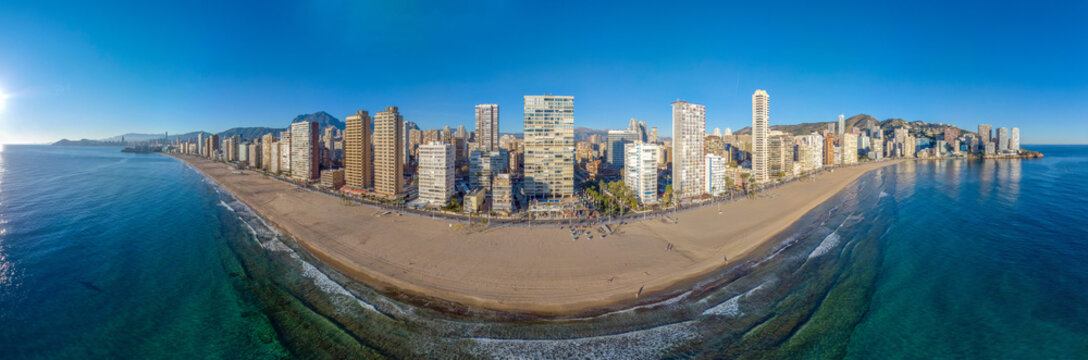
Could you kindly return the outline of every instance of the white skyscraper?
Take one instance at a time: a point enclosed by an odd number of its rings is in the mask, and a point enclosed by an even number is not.
[[[629,189],[634,192],[642,204],[653,204],[657,202],[657,159],[660,148],[655,144],[640,142],[626,143],[625,152],[626,155],[624,173],[624,182]]]
[[[840,137],[845,133],[845,119],[844,114],[839,114],[838,119],[837,132]]]
[[[769,154],[768,147],[769,125],[769,96],[767,92],[763,90],[756,90],[752,96],[752,174],[756,182],[765,182],[769,180],[769,173],[768,164]]]
[[[418,185],[419,199],[430,204],[444,205],[454,191],[454,177],[455,157],[453,145],[437,142],[432,142],[419,146]]]
[[[705,106],[684,101],[672,102],[672,123],[673,127],[672,154],[673,165],[672,170],[672,188],[674,196],[681,198],[693,197],[704,193],[705,181],[703,168],[705,125]]]
[[[706,154],[704,158],[704,170],[707,181],[706,184],[705,192],[713,196],[718,196],[727,190],[726,175],[726,165],[723,157],[712,154]]]
[[[1017,152],[1020,150],[1020,130],[1016,127],[1011,128],[1011,132],[1009,140],[1009,150]]]
[[[304,121],[291,124],[291,142],[290,165],[292,177],[297,180],[308,181],[316,180],[320,178],[319,165],[319,154],[320,156],[318,125],[316,122]]]
[[[997,149],[999,153],[1009,149],[1009,133],[1008,128],[1004,127],[997,128]]]
[[[475,106],[476,138],[476,148],[473,150],[492,151],[496,151],[499,147],[499,108],[497,104],[480,104]]]
[[[574,103],[573,96],[536,95],[538,96],[524,96],[524,171],[523,190],[527,197],[551,197],[572,196],[574,192]]]

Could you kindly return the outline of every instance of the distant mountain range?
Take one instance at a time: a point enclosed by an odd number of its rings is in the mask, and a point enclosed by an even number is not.
[[[947,127],[955,127],[947,124],[926,123],[921,121],[908,122],[902,119],[896,118],[888,119],[880,121],[870,115],[864,114],[858,114],[844,120],[844,124],[847,129],[852,127],[863,128],[867,128],[874,125],[879,127],[882,131],[887,132],[894,128],[903,127],[925,133],[931,133]],[[837,123],[837,119],[833,121],[795,124],[793,125],[771,125],[769,129],[781,131],[793,135],[805,135],[815,132],[821,133],[828,130],[828,123]],[[734,132],[734,135],[751,135],[751,127],[749,126]],[[974,133],[974,132],[956,127],[963,133]]]
[[[52,144],[59,146],[121,146],[122,139],[127,143],[144,142],[163,138],[165,134],[151,134],[129,133],[103,139],[85,139],[75,140],[63,139]],[[268,133],[278,134],[288,128],[250,127],[236,127],[217,133],[222,138],[228,138],[236,135],[245,140],[257,139]],[[323,111],[310,114],[302,114],[295,117],[291,122],[312,121],[317,122],[320,128],[332,126],[342,130],[345,126],[342,121]],[[201,134],[208,136],[212,134],[203,130],[180,134],[170,134],[166,141],[172,142],[176,139],[186,140],[195,139]]]

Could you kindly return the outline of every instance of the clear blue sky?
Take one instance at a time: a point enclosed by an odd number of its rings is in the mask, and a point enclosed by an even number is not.
[[[369,5],[348,1],[180,1],[78,1],[64,2],[6,0],[0,8],[0,91],[7,96],[0,108],[0,142],[38,142],[69,138],[102,138],[129,132],[221,131],[236,126],[283,126],[297,114],[325,110],[341,119],[359,108],[375,112],[387,105],[399,106],[406,119],[428,128],[462,124],[472,130],[473,104],[500,103],[502,132],[522,131],[522,95],[548,93],[575,96],[576,126],[621,128],[633,116],[669,135],[671,101],[678,99],[707,104],[708,132],[717,127],[738,129],[750,124],[750,94],[759,87],[771,93],[771,124],[835,120],[839,113],[950,123],[973,130],[979,122],[1021,128],[1024,143],[1088,143],[1088,2],[898,2],[894,4],[748,1],[731,4],[666,2],[587,4],[581,1],[515,2],[494,1],[448,2],[385,1]]]

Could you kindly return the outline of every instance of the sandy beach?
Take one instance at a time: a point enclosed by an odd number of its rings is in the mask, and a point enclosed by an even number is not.
[[[732,262],[741,259],[870,170],[897,163],[890,161],[843,168],[767,191],[765,198],[737,200],[719,207],[712,206],[679,214],[677,224],[656,219],[626,224],[606,238],[572,240],[569,230],[556,228],[504,228],[471,229],[445,221],[398,214],[380,215],[386,211],[375,207],[353,204],[324,194],[298,190],[293,186],[251,171],[239,172],[226,164],[187,156],[176,156],[211,177],[284,232],[291,234],[312,254],[350,276],[381,290],[393,287],[400,292],[494,310],[550,315],[574,314],[592,309],[635,302],[640,288],[644,299],[651,294],[675,291],[678,287],[712,273],[725,265],[724,256]]]

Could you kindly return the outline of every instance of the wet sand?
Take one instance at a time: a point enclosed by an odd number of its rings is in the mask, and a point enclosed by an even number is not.
[[[742,259],[865,173],[898,161],[888,161],[843,168],[767,191],[758,199],[742,199],[719,207],[711,206],[671,216],[678,224],[655,219],[625,224],[613,235],[573,241],[568,229],[538,228],[476,227],[407,215],[386,214],[384,209],[352,203],[327,195],[304,190],[251,171],[239,172],[226,164],[188,156],[175,156],[208,175],[283,232],[289,233],[312,254],[346,274],[376,288],[493,310],[552,316],[572,314],[637,302],[653,295],[677,291],[679,287],[713,273],[725,265],[724,256],[732,262]]]

